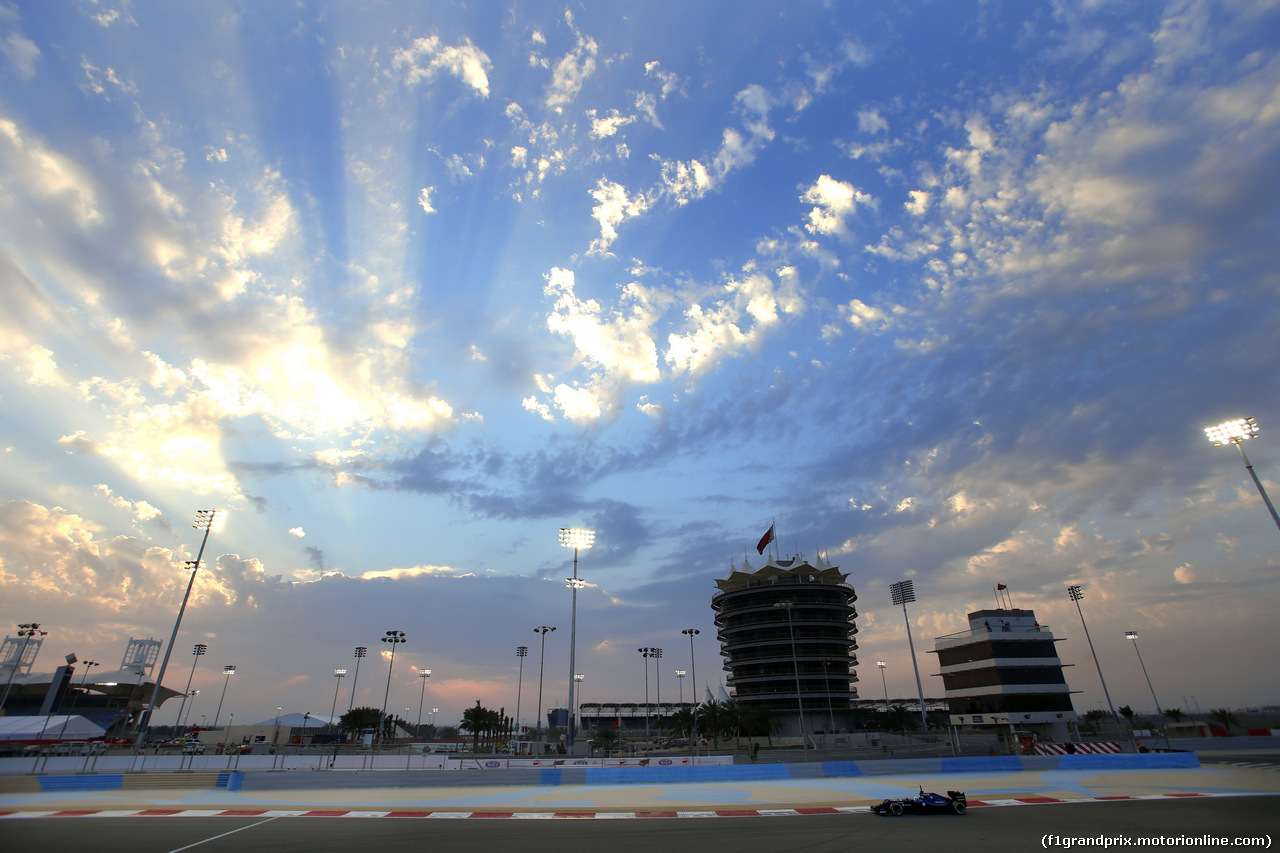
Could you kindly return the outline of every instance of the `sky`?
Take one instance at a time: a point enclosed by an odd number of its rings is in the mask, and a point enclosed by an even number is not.
[[[219,508],[164,682],[203,690],[192,711],[211,717],[225,664],[237,665],[222,708],[241,722],[363,704],[447,724],[477,701],[534,723],[540,675],[544,709],[568,703],[572,552],[558,544],[559,527],[595,529],[595,547],[579,552],[575,666],[584,702],[629,701],[688,698],[724,680],[711,606],[715,578],[763,562],[754,545],[773,523],[780,557],[828,558],[857,590],[860,695],[880,697],[879,659],[892,696],[914,696],[907,620],[928,694],[942,696],[932,638],[967,629],[967,612],[993,606],[996,583],[1055,633],[1080,713],[1106,701],[1068,584],[1082,585],[1084,617],[1114,704],[1154,711],[1129,629],[1162,706],[1188,710],[1280,704],[1280,535],[1235,449],[1208,443],[1204,426],[1254,416],[1261,433],[1244,447],[1264,485],[1280,498],[1280,249],[1280,2],[1108,2],[468,3],[0,1],[0,625],[39,622],[48,633],[36,670],[49,671],[67,653],[117,666],[130,637],[168,639],[201,541],[195,511]],[[908,578],[919,596],[903,616],[887,586]],[[405,631],[392,663],[382,636]]]

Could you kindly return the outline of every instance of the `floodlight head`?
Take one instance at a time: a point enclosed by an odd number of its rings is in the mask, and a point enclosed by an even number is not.
[[[221,518],[226,514],[216,508],[211,510],[198,510],[193,525],[193,529],[210,531],[221,529]]]
[[[429,678],[431,675],[431,670],[421,670],[419,676],[420,678],[425,679]]]
[[[891,602],[895,605],[903,605],[915,601],[914,585],[912,580],[905,580],[890,584]]]
[[[207,644],[199,643],[194,645],[193,652],[194,656],[201,656],[205,654],[207,650]]]
[[[594,545],[595,530],[580,528],[559,528],[559,541],[562,546],[572,548],[576,551],[580,549],[589,549]]]
[[[518,657],[523,657],[527,656],[528,652],[528,647],[522,645],[517,647],[516,652]]]
[[[566,578],[566,586],[575,590],[585,587],[586,581],[583,579],[574,577],[576,578]]]
[[[1258,435],[1258,427],[1254,418],[1240,418],[1205,428],[1207,438],[1216,445],[1237,444]]]
[[[700,630],[693,628],[686,629],[682,629],[681,633],[687,635],[691,637],[700,634]]]
[[[1082,587],[1079,585],[1069,585],[1068,588],[1070,599],[1077,602],[1083,599]]]
[[[888,664],[884,661],[877,661],[876,664],[879,668],[884,669],[887,665]]]
[[[225,665],[224,668],[224,674],[228,676],[236,674],[237,666],[235,665]]]
[[[344,668],[338,668],[334,670],[335,677],[340,678],[344,677],[347,673],[347,670]]]
[[[359,658],[364,658],[367,654],[367,647],[359,646],[355,648],[354,657]]]
[[[1137,632],[1129,630],[1124,631],[1126,638],[1132,640],[1137,640],[1139,636]]]

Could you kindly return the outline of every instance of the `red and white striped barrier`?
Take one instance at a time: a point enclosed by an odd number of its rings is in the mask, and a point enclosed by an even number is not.
[[[1118,754],[1122,751],[1119,742],[1096,742],[1092,743],[1073,743],[1074,751],[1068,749],[1068,744],[1054,743],[1036,743],[1034,749],[1036,754],[1041,755],[1095,754]]]

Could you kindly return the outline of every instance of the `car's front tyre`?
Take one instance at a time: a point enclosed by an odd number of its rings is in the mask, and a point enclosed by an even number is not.
[[[903,814],[904,810],[902,803],[898,802],[894,802],[889,805],[889,811],[892,816],[900,816]]]

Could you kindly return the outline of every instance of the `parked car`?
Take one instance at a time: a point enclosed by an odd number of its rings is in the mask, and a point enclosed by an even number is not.
[[[195,755],[204,754],[206,747],[204,743],[198,740],[185,740],[182,745],[183,754],[190,754]]]

